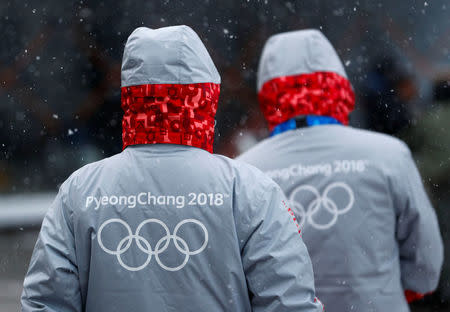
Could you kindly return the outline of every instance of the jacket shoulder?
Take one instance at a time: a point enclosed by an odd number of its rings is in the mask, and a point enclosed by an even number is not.
[[[322,137],[322,139],[329,141],[330,144],[324,143],[332,148],[340,147],[348,150],[349,151],[357,151],[359,155],[363,151],[371,155],[381,153],[390,155],[395,154],[400,154],[408,156],[411,154],[408,146],[401,140],[392,136],[377,132],[349,127],[343,127],[328,137]],[[236,158],[238,160],[247,162],[250,160],[258,159],[260,155],[264,155],[268,152],[274,150],[274,146],[278,146],[283,138],[284,137],[277,136],[264,139],[249,150],[245,152]],[[299,135],[299,143],[301,139],[302,144],[308,144],[308,140],[307,135]],[[317,144],[317,142],[309,142],[313,144]]]
[[[393,136],[377,132],[366,130],[353,128],[349,127],[347,130],[351,133],[347,142],[352,145],[356,148],[364,148],[370,153],[376,152],[380,152],[389,155],[395,154],[399,154],[405,156],[410,156],[411,154],[410,150],[406,143],[399,139]]]
[[[273,150],[273,146],[278,138],[274,137],[268,137],[259,142],[241,154],[236,157],[235,160],[241,163],[252,163],[259,158],[259,155],[265,155],[268,151],[272,151]]]
[[[267,175],[260,170],[256,167],[238,158],[236,159],[231,159],[225,156],[221,155],[214,155],[218,161],[229,167],[229,168],[235,177],[239,182],[243,182],[251,188],[255,188],[259,187],[264,189],[266,188],[277,187],[276,183]]]
[[[107,169],[118,161],[121,155],[121,153],[105,158],[85,165],[75,171],[65,180],[61,186],[61,188],[71,186],[81,185],[87,180],[91,179],[93,174],[101,172],[103,169]]]

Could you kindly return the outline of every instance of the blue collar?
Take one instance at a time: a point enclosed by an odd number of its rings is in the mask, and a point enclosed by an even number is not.
[[[311,115],[307,115],[305,116],[298,116],[288,120],[280,124],[274,128],[270,135],[270,136],[274,136],[283,132],[303,127],[323,125],[332,124],[341,124],[339,121],[332,117],[327,116]]]

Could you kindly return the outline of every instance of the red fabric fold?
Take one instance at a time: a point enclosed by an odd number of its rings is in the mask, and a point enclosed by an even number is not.
[[[139,144],[154,144],[159,143],[187,145],[204,149],[212,153],[213,149],[215,117],[220,90],[220,85],[212,83],[199,83],[195,84],[154,84],[131,86],[122,88],[121,102],[124,113],[122,124],[123,130],[122,137],[124,150],[127,146]]]
[[[425,294],[418,293],[410,290],[405,290],[405,297],[408,303],[410,303],[419,300],[423,299],[425,296],[426,295],[430,294],[431,293]]]
[[[270,80],[264,83],[258,95],[259,102],[263,113],[268,122],[269,130],[272,131],[275,126],[299,115],[316,115],[333,117],[343,124],[348,124],[349,113],[354,109],[355,97],[353,90],[349,81],[345,78],[334,72],[314,72],[316,73],[278,77]]]

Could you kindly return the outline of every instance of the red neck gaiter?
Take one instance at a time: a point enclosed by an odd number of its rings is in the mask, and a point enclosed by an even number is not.
[[[353,110],[355,101],[355,96],[350,83],[347,79],[334,72],[315,72],[315,73],[278,77],[265,82],[258,94],[260,106],[265,117],[268,122],[269,130],[272,131],[274,127],[290,119],[300,115],[316,115],[333,117],[344,125],[348,124],[349,113]]]
[[[121,103],[124,113],[122,124],[123,130],[122,137],[124,150],[128,145],[165,143],[186,145],[204,149],[212,153],[213,149],[215,117],[220,90],[220,85],[212,83],[198,83],[194,84],[153,84],[123,87],[121,97]]]

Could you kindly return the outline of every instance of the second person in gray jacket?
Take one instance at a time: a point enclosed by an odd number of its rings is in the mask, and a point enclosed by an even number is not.
[[[295,215],[302,228],[303,238],[312,258],[318,295],[329,312],[409,312],[407,297],[420,297],[436,288],[443,259],[443,247],[435,213],[428,199],[408,147],[401,141],[385,135],[356,129],[347,126],[349,115],[354,106],[354,95],[343,66],[329,41],[316,29],[277,34],[269,39],[264,48],[258,70],[258,89],[261,108],[273,135],[242,155],[239,159],[260,168],[278,183],[288,197]]]

